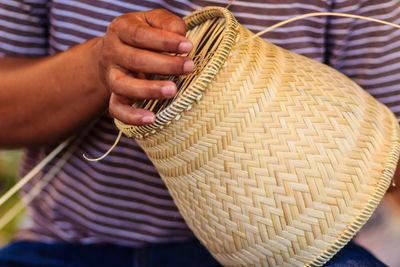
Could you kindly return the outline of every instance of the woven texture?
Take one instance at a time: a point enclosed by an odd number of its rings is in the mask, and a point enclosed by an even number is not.
[[[224,39],[207,66],[199,72],[197,80],[167,108],[158,114],[156,123],[145,127],[134,127],[116,121],[116,125],[127,135],[136,139],[157,168],[184,218],[196,236],[221,264],[251,266],[319,266],[326,262],[351,239],[373,212],[391,182],[399,152],[399,131],[396,119],[390,111],[345,76],[325,65],[290,52],[257,38],[237,48],[236,44],[250,37],[252,33],[240,26],[227,10],[220,8],[207,8],[185,18],[189,30],[214,17],[226,18]]]

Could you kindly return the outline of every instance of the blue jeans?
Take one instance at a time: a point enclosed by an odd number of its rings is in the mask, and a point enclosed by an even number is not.
[[[193,240],[188,242],[153,245],[143,248],[136,248],[113,245],[86,245],[63,243],[51,244],[35,242],[22,241],[14,242],[0,250],[0,267],[93,267],[140,267],[144,266],[153,267],[178,267],[182,266],[203,267],[220,266],[207,251],[198,241]],[[324,266],[332,267],[357,266],[361,267],[385,266],[367,251],[351,241]]]

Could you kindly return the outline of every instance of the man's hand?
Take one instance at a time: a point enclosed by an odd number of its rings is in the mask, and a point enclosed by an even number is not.
[[[189,53],[193,46],[185,36],[186,28],[182,19],[165,10],[158,9],[146,12],[129,13],[118,17],[112,21],[101,41],[100,64],[100,74],[104,79],[105,87],[109,89],[111,93],[109,108],[110,115],[128,124],[135,125],[141,125],[153,122],[155,118],[154,113],[148,110],[140,109],[133,109],[131,105],[135,99],[161,99],[173,97],[176,92],[176,85],[170,81],[145,80],[145,74],[179,75],[191,72],[194,67],[193,62],[190,58],[182,56],[172,56],[162,52],[182,54]]]
[[[163,9],[145,12],[131,13],[118,17],[110,24],[104,37],[98,37],[51,56],[33,59],[27,58],[0,58],[0,147],[9,147],[36,146],[46,144],[55,144],[63,140],[68,136],[86,127],[95,117],[99,117],[108,106],[112,116],[130,124],[140,125],[150,123],[154,120],[154,114],[150,111],[134,109],[129,105],[136,99],[159,98],[169,98],[176,93],[176,85],[170,81],[149,81],[144,78],[145,74],[153,73],[158,74],[177,75],[192,71],[194,65],[190,59],[180,56],[171,56],[162,52],[187,53],[192,49],[192,45],[185,37],[185,24],[181,19]]]

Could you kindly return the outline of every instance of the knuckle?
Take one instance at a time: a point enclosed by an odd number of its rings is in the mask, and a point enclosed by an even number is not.
[[[141,58],[140,53],[136,52],[132,52],[126,57],[127,63],[128,66],[130,70],[136,71],[141,64],[140,60]]]
[[[103,66],[106,67],[113,61],[113,53],[112,51],[108,46],[107,42],[105,41],[103,48],[101,52],[101,56],[100,60]]]
[[[116,34],[118,31],[119,26],[121,18],[119,17],[115,17],[117,18],[114,18],[108,26],[107,29],[106,34]]]
[[[119,75],[116,75],[112,72],[110,72],[109,77],[109,85],[110,91],[116,94],[121,95],[123,92],[124,85],[123,81],[123,77]]]
[[[114,100],[113,102],[112,98],[110,98],[108,111],[109,115],[113,118],[117,118],[118,114],[115,107]]]
[[[140,39],[143,38],[143,27],[139,25],[135,25],[135,26],[130,28],[129,36],[129,40],[132,45],[133,45],[137,44]]]
[[[178,42],[174,39],[170,38],[169,39],[167,35],[165,32],[162,34],[161,43],[162,47],[166,48],[170,48],[177,49],[178,47],[178,43],[180,42]]]
[[[170,18],[168,22],[168,24],[169,28],[175,32],[176,32],[180,33],[184,35],[186,32],[186,26],[183,20],[182,20],[178,18]]]
[[[108,114],[109,112],[109,116],[113,118],[117,118],[116,114],[115,113],[111,104],[110,103]]]
[[[128,54],[130,55],[126,55],[126,61],[127,67],[131,70],[136,71],[140,65],[140,57],[141,59],[140,53],[136,51],[131,51],[133,52]]]
[[[176,16],[172,15],[168,17],[167,17],[165,21],[164,28],[169,31],[185,36],[186,34],[186,26],[183,20]]]
[[[114,80],[115,81],[111,81],[110,85],[110,89],[112,93],[114,93],[118,95],[122,95],[123,91],[122,87],[121,82]]]
[[[165,9],[160,8],[156,9],[155,9],[151,11],[149,11],[157,15],[162,15],[164,16],[170,14],[170,12]]]
[[[111,77],[109,69],[105,68],[103,69],[104,73],[103,71],[103,76],[102,78],[105,83],[106,88],[110,91],[108,92],[112,92],[111,88],[112,82],[112,77]]]

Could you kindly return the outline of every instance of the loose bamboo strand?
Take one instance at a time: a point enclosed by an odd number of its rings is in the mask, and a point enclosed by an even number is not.
[[[237,48],[253,39],[262,35],[272,30],[289,23],[298,20],[310,17],[323,16],[333,16],[346,17],[360,19],[364,20],[371,21],[387,25],[400,29],[400,26],[396,24],[382,20],[368,17],[350,14],[343,13],[327,12],[315,12],[297,16],[280,22],[273,25],[262,31],[261,31],[247,39],[237,44],[235,48]]]
[[[235,2],[235,0],[231,0],[227,5],[227,6],[224,8],[229,9],[231,5]]]
[[[74,137],[70,137],[63,142],[59,145],[48,155],[37,165],[25,176],[16,184],[9,190],[0,198],[0,207],[17,192],[26,184],[37,174],[55,157],[68,145],[73,138]]]
[[[13,219],[27,204],[32,201],[49,182],[53,179],[55,175],[62,167],[76,148],[78,144],[98,120],[94,120],[78,137],[74,136],[69,137],[55,148],[40,162],[27,174],[5,194],[1,198],[1,206],[34,177],[52,160],[63,150],[70,145],[70,147],[61,158],[55,164],[44,176],[44,177],[37,183],[41,185],[40,190],[35,190],[35,194],[31,193],[37,185],[37,184],[21,199],[10,209],[4,215],[0,217],[0,229]],[[75,139],[75,142],[71,141]],[[41,182],[43,179],[45,182]],[[23,200],[26,203],[22,203]]]
[[[0,218],[0,230],[2,229],[22,211],[36,196],[40,194],[40,193],[51,181],[57,173],[64,165],[71,156],[77,147],[79,142],[80,144],[81,138],[79,138],[68,148],[64,154],[56,163],[34,186],[27,194],[22,197],[20,201],[19,201]],[[66,144],[62,148],[69,144],[72,138],[70,138],[61,144]],[[50,155],[55,156],[52,152]],[[57,151],[61,151],[62,150],[57,149]]]
[[[99,161],[103,159],[107,156],[109,155],[119,142],[121,137],[122,137],[122,131],[119,131],[118,135],[116,139],[113,144],[108,151],[101,156],[97,158],[88,158],[84,153],[83,156],[84,158],[89,161],[95,162]]]

